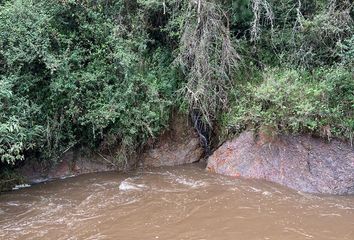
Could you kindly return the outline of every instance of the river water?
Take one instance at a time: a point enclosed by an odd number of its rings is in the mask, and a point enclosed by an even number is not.
[[[354,196],[319,196],[301,193],[270,183],[262,181],[237,179],[208,173],[199,164],[180,167],[147,169],[128,174],[108,173],[90,174],[72,178],[39,184],[25,189],[0,194],[0,239],[111,239],[124,240],[137,239],[141,240],[154,239],[193,239],[264,240],[269,239],[290,240],[317,239],[354,240]]]

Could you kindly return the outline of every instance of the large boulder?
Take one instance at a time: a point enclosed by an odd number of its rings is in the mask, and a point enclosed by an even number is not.
[[[174,114],[171,119],[171,121],[169,129],[159,136],[157,140],[146,149],[142,156],[142,160],[146,166],[160,167],[161,166],[173,166],[196,162],[200,160],[203,154],[203,150],[200,144],[199,139],[197,134],[189,122],[187,116],[180,114]]]
[[[225,143],[215,151],[208,161],[207,169],[210,171],[230,176],[250,178],[258,179],[262,179],[278,183],[303,192],[333,194],[354,194],[354,150],[350,145],[340,141],[334,140],[330,142],[304,135],[300,136],[292,136],[284,135],[273,138],[272,139],[262,134],[256,138],[253,132],[248,131],[243,133],[238,137]]]

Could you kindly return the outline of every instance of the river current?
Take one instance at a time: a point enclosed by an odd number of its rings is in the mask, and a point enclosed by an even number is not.
[[[354,196],[326,196],[301,193],[269,182],[239,179],[208,173],[199,165],[189,165],[189,166],[146,169],[126,174],[113,172],[92,174],[38,184],[27,188],[0,194],[0,239],[89,239],[146,240],[150,239],[197,240],[210,239],[221,240],[225,239],[254,240],[301,240],[305,239],[332,240],[354,240]]]

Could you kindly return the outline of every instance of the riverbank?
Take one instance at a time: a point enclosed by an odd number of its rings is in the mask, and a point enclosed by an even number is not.
[[[133,170],[137,168],[169,166],[175,166],[193,163],[202,160],[207,162],[207,170],[213,172],[238,178],[258,179],[274,182],[302,192],[312,193],[344,195],[354,194],[354,148],[348,143],[334,139],[330,141],[320,138],[316,138],[309,135],[277,135],[262,131],[258,132],[246,131],[236,137],[227,141],[217,148],[210,157],[205,157],[198,136],[193,128],[183,115],[176,115],[170,126],[169,130],[165,132],[144,148],[142,152],[129,160],[128,165],[117,165],[116,159],[111,156],[98,153],[88,155],[80,151],[70,150],[59,159],[58,163],[51,166],[44,167],[35,162],[27,162],[22,166],[14,171],[22,180],[18,183],[10,185],[10,189],[18,184],[29,184],[81,175],[83,174],[116,170],[121,171]]]
[[[210,171],[231,176],[265,180],[275,182],[299,191],[311,193],[334,194],[354,194],[354,148],[348,143],[333,139],[330,141],[320,138],[316,138],[306,134],[298,135],[274,134],[267,132],[260,132],[257,134],[251,131],[246,131],[238,136],[228,141],[218,148],[208,160],[208,164],[207,169]]]

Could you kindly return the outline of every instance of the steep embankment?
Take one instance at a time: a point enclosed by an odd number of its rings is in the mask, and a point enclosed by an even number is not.
[[[125,164],[118,164],[117,159],[108,152],[94,152],[81,149],[74,149],[63,154],[56,164],[43,166],[35,161],[28,161],[23,166],[16,170],[24,179],[28,183],[36,182],[53,179],[64,178],[70,176],[75,176],[88,173],[127,169],[134,169],[140,163],[146,166],[160,167],[161,166],[173,166],[191,163],[199,161],[203,154],[203,149],[200,144],[198,136],[192,125],[185,114],[178,113],[174,112],[169,125],[168,129],[155,139],[151,138],[140,153],[130,156]],[[115,149],[114,152],[122,152],[118,149]]]
[[[340,141],[334,140],[330,142],[304,135],[296,136],[283,135],[273,138],[269,138],[264,134],[260,134],[256,139],[253,132],[246,131],[239,136],[225,143],[218,149],[213,154],[208,160],[207,169],[210,171],[231,176],[262,179],[278,183],[300,191],[315,193],[338,194],[354,194],[354,150],[350,145]]]

